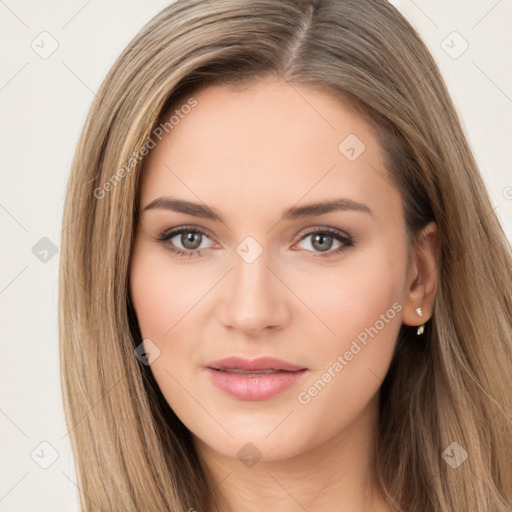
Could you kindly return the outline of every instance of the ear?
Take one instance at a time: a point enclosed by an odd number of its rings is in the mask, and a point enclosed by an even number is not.
[[[405,325],[414,326],[418,326],[423,324],[431,318],[438,284],[439,274],[439,238],[437,226],[436,222],[430,222],[421,232],[416,241],[412,250],[412,259],[407,278],[407,288],[402,317],[402,321]],[[421,306],[423,317],[418,316],[416,309]]]

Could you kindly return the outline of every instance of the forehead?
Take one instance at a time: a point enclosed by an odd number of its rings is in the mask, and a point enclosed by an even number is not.
[[[372,202],[377,206],[399,200],[398,193],[388,180],[380,147],[370,126],[352,107],[331,92],[280,81],[266,80],[242,89],[226,85],[209,86],[194,94],[195,107],[181,109],[179,103],[160,120],[165,123],[167,117],[175,116],[172,128],[149,154],[145,162],[141,194],[143,204],[167,192],[192,200],[212,201],[216,207],[239,208],[242,200],[249,209],[251,204],[270,210],[274,204],[279,206],[295,204],[303,198],[305,202],[343,196],[359,201]],[[189,98],[185,97],[180,105],[186,105]],[[223,203],[229,197],[230,204]]]

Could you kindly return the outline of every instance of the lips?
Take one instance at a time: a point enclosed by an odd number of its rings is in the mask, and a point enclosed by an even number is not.
[[[208,363],[205,367],[213,383],[219,388],[230,395],[243,400],[264,400],[282,392],[286,389],[298,383],[307,371],[307,369],[282,360],[270,357],[263,357],[253,360],[235,356]]]

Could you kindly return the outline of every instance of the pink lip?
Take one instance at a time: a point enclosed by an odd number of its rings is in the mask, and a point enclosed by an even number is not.
[[[307,368],[297,366],[279,359],[268,357],[262,357],[254,360],[250,360],[235,356],[209,363],[205,366],[213,383],[220,389],[230,395],[243,400],[251,401],[264,400],[276,395],[297,383],[306,372]],[[273,369],[273,373],[250,373],[253,372],[269,371]],[[236,374],[224,370],[240,370]]]

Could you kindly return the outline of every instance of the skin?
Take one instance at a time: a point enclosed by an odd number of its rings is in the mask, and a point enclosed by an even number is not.
[[[370,127],[336,95],[320,90],[266,78],[241,91],[225,86],[211,86],[194,95],[199,104],[150,152],[145,162],[140,191],[141,216],[137,227],[130,272],[131,295],[143,337],[161,350],[150,367],[167,401],[192,434],[196,448],[230,505],[239,512],[278,510],[283,512],[348,510],[352,512],[390,510],[372,484],[370,455],[375,439],[379,388],[390,364],[401,324],[420,325],[430,318],[437,285],[437,226],[429,224],[416,244],[408,246],[401,196],[387,177],[381,150]],[[268,354],[308,369],[300,383],[265,401],[244,401],[225,394],[210,382],[204,364],[233,354],[251,359]],[[399,310],[367,343],[306,405],[297,397],[325,374],[365,329],[373,326],[394,304]],[[280,220],[284,209],[342,197],[366,204],[373,212],[336,211],[294,220]],[[161,208],[143,210],[150,202],[164,195],[208,205],[222,215],[223,223]],[[204,231],[199,255],[181,258],[169,251],[170,245],[187,250],[179,233],[166,243],[155,240],[162,231],[187,225]],[[325,242],[329,257],[314,243],[314,234],[327,226],[351,235],[354,244],[334,254],[344,244],[333,239]],[[365,145],[364,151],[352,162],[337,148],[349,134],[355,134]],[[250,264],[235,251],[248,235],[254,238],[264,251]],[[236,454],[248,442],[257,448],[247,448],[252,455],[261,454],[261,459],[249,468]],[[423,319],[414,311],[422,305]]]

